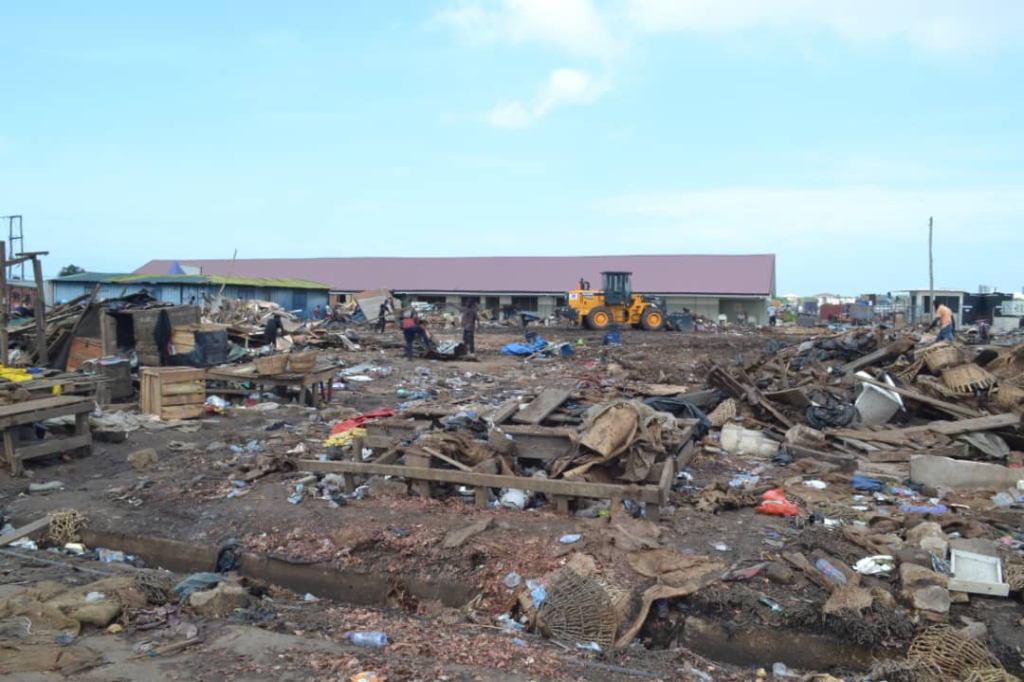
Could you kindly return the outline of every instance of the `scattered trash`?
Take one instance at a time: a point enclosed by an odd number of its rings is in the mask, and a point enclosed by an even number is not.
[[[65,632],[56,636],[54,640],[55,644],[62,646],[69,646],[75,642],[76,638],[74,634],[69,632]]]
[[[729,550],[729,546],[723,542],[715,542],[710,545],[716,550],[721,552],[725,552]]]
[[[887,555],[876,555],[858,560],[853,567],[856,572],[866,575],[875,575],[889,572],[895,568],[895,561],[894,557]]]
[[[578,643],[576,646],[577,650],[587,651],[591,651],[597,653],[602,653],[602,650],[598,643],[593,641],[586,643]]]
[[[87,603],[92,603],[103,600],[107,597],[105,594],[98,592],[90,592],[86,594],[85,601]]]
[[[46,483],[33,483],[29,484],[28,489],[29,493],[36,493],[49,492],[61,490],[65,487],[65,483],[58,481],[53,481]]]
[[[786,499],[783,488],[779,488],[765,492],[762,497],[762,503],[755,508],[755,512],[767,515],[782,516],[795,516],[799,515],[799,507],[794,503]]]
[[[807,480],[803,482],[803,486],[806,487],[821,490],[828,488],[828,484],[826,482],[819,480]]]
[[[825,558],[819,558],[815,563],[815,567],[832,582],[837,584],[844,585],[848,583],[846,575]]]
[[[509,572],[503,580],[503,584],[509,589],[513,589],[521,584],[522,580],[521,576],[517,573],[513,572]]]
[[[303,598],[304,601],[308,603],[313,603],[321,601],[319,598],[310,593],[306,593]]]
[[[561,544],[573,544],[579,541],[583,537],[579,534],[568,534],[562,536],[559,540]]]

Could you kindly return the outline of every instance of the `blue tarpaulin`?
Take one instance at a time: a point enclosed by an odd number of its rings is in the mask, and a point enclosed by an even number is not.
[[[532,343],[528,342],[512,343],[505,346],[501,349],[501,354],[523,356],[531,355],[545,348],[548,344],[543,338],[538,335]]]

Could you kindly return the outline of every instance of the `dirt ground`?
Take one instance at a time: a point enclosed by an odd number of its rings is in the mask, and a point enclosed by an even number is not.
[[[624,332],[622,346],[605,347],[597,333],[541,328],[548,341],[584,341],[571,356],[528,360],[498,354],[500,347],[522,337],[506,329],[480,331],[476,360],[445,362],[401,359],[398,334],[366,335],[363,351],[323,351],[349,367],[374,363],[358,373],[370,381],[344,379],[327,410],[299,406],[292,396],[273,396],[281,405],[267,410],[270,397],[174,428],[133,430],[124,442],[96,442],[89,457],[33,461],[22,479],[0,473],[0,501],[16,527],[54,510],[77,509],[87,517],[88,531],[172,540],[215,549],[236,540],[244,551],[296,565],[363,574],[391,582],[386,601],[376,604],[333,601],[267,584],[257,585],[262,598],[232,620],[200,617],[183,608],[174,617],[196,625],[198,641],[184,649],[155,657],[143,649],[154,635],[134,628],[129,617],[121,633],[85,629],[73,646],[94,652],[98,664],[64,674],[70,680],[342,680],[366,670],[390,680],[702,679],[684,672],[692,665],[714,680],[754,680],[758,668],[772,669],[771,646],[758,661],[710,661],[688,646],[680,634],[686,617],[702,617],[733,629],[762,628],[779,632],[778,651],[786,648],[785,632],[823,635],[881,656],[903,650],[915,628],[909,621],[870,611],[858,622],[821,620],[820,607],[829,595],[813,584],[796,587],[759,576],[745,581],[723,582],[675,603],[647,623],[636,646],[600,654],[567,650],[535,634],[509,634],[493,624],[492,616],[507,612],[514,600],[501,582],[510,571],[526,578],[540,577],[565,564],[571,552],[600,552],[605,520],[559,515],[550,506],[524,511],[476,508],[472,495],[429,500],[400,495],[386,485],[371,486],[366,495],[341,506],[309,496],[290,504],[300,473],[274,472],[240,489],[232,483],[263,454],[303,450],[302,458],[324,455],[333,407],[363,412],[403,402],[395,391],[434,388],[443,399],[490,404],[555,385],[613,393],[641,381],[704,389],[710,360],[727,365],[765,347],[770,337],[760,332],[701,334]],[[660,522],[661,544],[681,553],[712,556],[731,569],[777,560],[783,545],[813,548],[829,542],[816,526],[754,513],[750,506],[711,514],[699,512],[692,505],[698,490],[757,468],[765,486],[792,478],[793,471],[749,458],[701,452],[691,462]],[[0,597],[44,580],[81,584],[99,577],[81,569],[123,572],[146,570],[47,552],[5,548],[0,555]],[[987,620],[1006,645],[1004,661],[1013,658],[1022,612],[1018,601],[974,600],[961,611]],[[354,630],[382,630],[391,638],[384,650],[354,647],[344,637]],[[490,517],[492,525],[459,548],[444,549],[446,534]],[[404,588],[413,581],[454,588],[435,602],[410,596]],[[136,471],[127,456],[148,447],[159,456],[155,467]],[[448,603],[460,589],[480,595],[470,612]],[[61,481],[63,490],[29,494],[28,484]],[[787,610],[785,620],[765,608],[761,597],[773,599]],[[51,674],[20,672],[6,679],[51,680]],[[576,532],[582,542],[567,548],[558,538]],[[832,550],[852,555],[860,549],[839,543]],[[174,580],[214,565],[178,570]],[[165,641],[182,641],[164,628]],[[258,453],[245,450],[255,440]]]

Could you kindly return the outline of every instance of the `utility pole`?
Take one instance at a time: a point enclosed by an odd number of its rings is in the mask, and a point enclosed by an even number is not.
[[[927,312],[929,320],[935,309],[935,304],[934,299],[935,295],[934,288],[933,263],[933,218],[929,217],[928,244],[929,276],[929,304]]]

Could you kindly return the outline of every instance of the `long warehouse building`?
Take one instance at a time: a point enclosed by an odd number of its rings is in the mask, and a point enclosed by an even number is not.
[[[576,288],[581,278],[599,289],[603,271],[631,271],[634,292],[664,297],[670,313],[687,308],[695,313],[711,317],[725,316],[733,322],[741,312],[749,319],[764,322],[766,303],[775,296],[775,254],[751,255],[665,255],[509,257],[371,257],[242,259],[238,260],[152,260],[135,271],[140,274],[160,275],[178,271],[206,275],[311,280],[328,284],[332,295],[343,297],[366,290],[384,288],[408,299],[440,305],[463,305],[471,299],[477,299],[482,307],[496,312],[505,307],[547,315],[566,302],[566,292]]]

